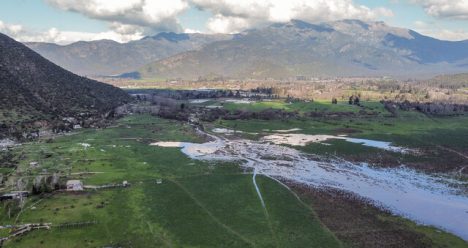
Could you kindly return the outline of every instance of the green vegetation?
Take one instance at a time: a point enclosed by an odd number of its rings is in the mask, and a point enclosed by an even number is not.
[[[268,178],[258,177],[258,181],[265,196],[266,211],[262,206],[252,182],[252,175],[243,173],[236,164],[222,163],[214,164],[190,160],[176,148],[163,148],[148,145],[153,141],[175,140],[197,142],[202,141],[187,124],[147,116],[133,116],[120,120],[117,126],[101,130],[86,130],[74,135],[61,137],[49,142],[36,142],[24,145],[14,151],[24,156],[19,169],[23,175],[36,175],[38,171],[29,168],[29,161],[39,161],[41,169],[64,174],[71,179],[82,179],[85,185],[98,185],[121,182],[126,179],[133,185],[128,188],[119,188],[77,193],[61,193],[30,197],[15,223],[16,216],[10,218],[5,214],[1,215],[1,224],[42,223],[60,224],[93,221],[97,224],[75,227],[54,227],[50,230],[37,230],[8,242],[6,247],[76,247],[127,246],[142,247],[150,245],[159,246],[194,247],[302,247],[312,244],[318,247],[341,247],[340,243],[316,218],[313,211],[300,204],[297,199],[282,186]],[[91,144],[86,150],[82,143]],[[157,184],[156,179],[162,179],[162,184]],[[89,171],[89,174],[72,174]],[[0,209],[4,214],[7,209]]]
[[[1,204],[0,225],[28,223],[53,223],[51,230],[36,230],[7,242],[5,247],[100,247],[104,246],[141,247],[153,246],[166,247],[348,247],[322,224],[313,207],[313,199],[305,195],[299,199],[285,187],[268,177],[257,176],[256,180],[265,203],[264,209],[254,187],[251,174],[244,171],[236,163],[208,162],[188,159],[178,148],[155,147],[148,144],[157,141],[205,142],[205,137],[197,135],[192,127],[185,123],[153,117],[148,115],[131,115],[118,121],[115,126],[97,130],[86,129],[72,135],[25,144],[13,150],[15,157],[21,157],[17,170],[8,180],[14,181],[20,178],[33,178],[41,173],[57,173],[62,175],[62,180],[79,179],[86,185],[101,185],[126,181],[132,183],[131,187],[99,190],[88,190],[78,193],[63,192],[29,197],[22,212],[14,212],[10,218],[7,214],[7,205]],[[300,133],[311,134],[346,134],[353,137],[390,141],[397,145],[424,150],[425,156],[397,154],[339,140],[328,140],[326,145],[316,143],[297,148],[313,154],[331,155],[363,161],[372,157],[427,165],[432,172],[448,168],[431,168],[464,160],[454,153],[463,151],[468,131],[467,116],[436,118],[431,118],[417,112],[399,112],[398,117],[390,117],[379,103],[363,102],[365,110],[378,112],[377,116],[365,117],[308,118],[281,121],[241,120],[232,121],[220,120],[206,126],[208,130],[213,127],[223,127],[260,134],[242,134],[254,139],[277,130],[300,128]],[[327,102],[301,102],[288,104],[277,101],[246,104],[225,103],[224,107],[233,110],[246,108],[256,111],[268,108],[279,108],[302,113],[316,110],[334,112],[358,112],[364,108],[346,104],[333,105]],[[431,241],[434,247],[462,247],[466,243],[452,235],[432,228],[422,227],[404,219],[378,213],[377,217],[403,229],[418,233]],[[95,224],[71,227],[60,227],[63,223],[95,222]],[[40,163],[37,168],[29,166],[32,161]],[[10,168],[1,171],[11,172]]]
[[[297,111],[302,113],[306,112],[315,111],[342,112],[357,112],[361,109],[359,107],[343,102],[339,104],[331,104],[331,101],[326,101],[300,102],[287,103],[282,100],[278,100],[276,101],[268,101],[249,103],[224,103],[223,107],[228,110],[237,110],[260,111],[265,110],[270,108],[275,109],[281,109],[287,111]]]

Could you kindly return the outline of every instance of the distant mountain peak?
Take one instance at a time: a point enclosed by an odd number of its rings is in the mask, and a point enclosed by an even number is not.
[[[321,24],[319,25],[310,23],[305,21],[294,19],[292,19],[292,20],[286,23],[276,23],[271,25],[271,27],[276,28],[295,28],[301,30],[313,30],[319,32],[332,32],[335,30],[329,26],[325,24]]]
[[[171,32],[164,32],[153,36],[149,36],[139,40],[131,41],[127,43],[120,43],[110,40],[82,41],[66,45],[58,45],[38,42],[34,43],[27,43],[25,44],[43,56],[66,69],[81,75],[96,76],[102,76],[117,75],[134,70],[146,64],[160,59],[169,57],[182,52],[199,49],[206,44],[217,41],[231,39],[231,35],[205,34],[189,34],[185,33],[179,34]]]
[[[357,25],[364,29],[368,30],[370,28],[371,24],[367,22],[361,20],[355,19],[343,19],[345,20],[337,21],[338,22],[346,23],[352,25]]]
[[[163,39],[170,41],[171,42],[178,42],[188,40],[190,39],[190,35],[186,33],[182,33],[166,32],[162,32],[158,34],[157,35],[143,38],[144,39],[164,40]]]
[[[299,20],[273,24],[269,26],[248,30],[237,35],[233,39],[209,44],[199,50],[180,54],[146,65],[138,70],[143,78],[174,78],[195,79],[212,75],[218,75],[234,78],[286,78],[300,75],[309,77],[326,76],[378,76],[387,75],[404,77],[409,76],[413,77],[437,74],[441,72],[457,72],[466,70],[468,66],[468,44],[461,42],[457,43],[432,39],[422,36],[407,29],[389,26],[383,22],[353,20],[351,19],[314,24]]]

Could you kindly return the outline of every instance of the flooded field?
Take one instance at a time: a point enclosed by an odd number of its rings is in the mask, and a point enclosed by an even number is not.
[[[243,166],[251,168],[259,174],[290,180],[315,187],[329,187],[351,192],[371,200],[377,205],[387,208],[395,214],[406,217],[422,224],[437,226],[468,240],[468,195],[466,183],[440,176],[440,177],[426,175],[404,167],[388,169],[375,168],[365,164],[357,164],[338,159],[332,160],[326,160],[303,153],[293,148],[283,146],[278,144],[302,145],[308,142],[320,142],[330,139],[344,139],[351,142],[393,151],[406,152],[405,148],[396,147],[386,142],[350,138],[341,136],[290,134],[280,133],[265,137],[259,141],[240,139],[232,140],[204,133],[214,140],[203,144],[176,142],[158,142],[150,145],[166,147],[180,147],[183,153],[193,159],[204,160],[237,160],[242,162]]]
[[[344,136],[322,135],[293,134],[284,134],[284,131],[290,131],[288,130],[278,130],[283,132],[276,134],[270,135],[263,137],[263,140],[277,144],[283,144],[295,146],[304,146],[310,143],[321,143],[328,140],[335,139],[344,140],[348,142],[360,144],[367,146],[381,149],[394,152],[398,152],[405,153],[412,152],[412,150],[406,148],[394,146],[389,142],[380,141],[365,139],[352,138]]]

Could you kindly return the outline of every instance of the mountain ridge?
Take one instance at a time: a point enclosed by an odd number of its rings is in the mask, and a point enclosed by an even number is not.
[[[154,36],[148,36],[138,40],[125,43],[119,43],[112,40],[80,41],[65,45],[59,45],[51,43],[31,42],[26,42],[25,45],[42,55],[44,57],[68,70],[80,75],[93,76],[108,76],[121,74],[138,68],[148,63],[177,54],[181,52],[200,49],[204,45],[214,41],[231,38],[230,35],[181,34],[169,33],[160,33]]]
[[[358,20],[344,20],[317,24],[313,24],[297,20],[293,20],[287,23],[276,23],[263,28],[250,30],[238,34],[233,39],[215,42],[208,44],[199,50],[182,53],[144,66],[137,71],[143,78],[171,78],[194,79],[211,75],[230,78],[285,78],[299,76],[317,77],[326,76],[400,76],[404,77],[427,76],[443,73],[452,73],[468,71],[468,41],[444,41],[422,35],[412,30],[392,27],[382,22],[365,22]]]

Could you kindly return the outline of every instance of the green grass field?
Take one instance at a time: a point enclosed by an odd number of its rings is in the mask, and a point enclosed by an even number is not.
[[[132,187],[101,190],[88,190],[82,193],[59,193],[29,198],[22,212],[9,218],[4,204],[1,205],[0,225],[48,222],[55,224],[96,221],[93,225],[63,228],[54,227],[50,230],[38,230],[7,242],[5,247],[249,247],[348,247],[346,243],[339,240],[320,221],[311,207],[298,199],[287,189],[272,179],[258,175],[256,179],[265,202],[264,209],[254,187],[251,173],[246,172],[234,163],[214,163],[192,160],[185,156],[179,149],[150,146],[151,141],[168,141],[203,142],[202,138],[196,135],[192,127],[184,123],[143,115],[134,115],[118,120],[115,126],[99,130],[84,130],[72,135],[59,137],[49,142],[44,140],[23,145],[15,149],[15,153],[22,157],[16,177],[31,178],[42,172],[63,174],[69,179],[80,179],[87,185],[99,185],[129,181]],[[351,128],[361,131],[351,136],[385,140],[412,147],[420,146],[429,140],[459,150],[466,142],[463,137],[468,133],[467,117],[458,117],[451,119],[432,119],[416,113],[403,113],[397,118],[358,119],[269,121],[252,120],[244,121],[218,121],[212,125],[250,132],[265,132],[278,129],[302,128],[301,133],[316,134],[337,134],[341,128]],[[341,141],[330,141],[332,147],[315,144],[300,148],[307,152],[322,154],[333,153],[348,155],[381,152],[355,144],[345,144]],[[438,244],[444,244],[446,239],[461,245],[465,242],[448,234],[430,229],[426,234]],[[296,110],[317,108],[320,104],[313,102],[311,106],[293,105],[290,110]],[[403,227],[425,233],[419,226],[409,222]],[[40,168],[30,168],[29,163],[33,161],[39,162]],[[162,179],[163,184],[157,184],[156,179]],[[85,149],[84,143],[91,145]],[[341,107],[355,108],[347,105]]]
[[[25,145],[17,150],[25,155],[21,165],[22,175],[35,175],[38,171],[28,169],[30,161],[37,161],[50,172],[69,174],[68,178],[82,179],[85,184],[97,185],[120,182],[127,180],[132,183],[132,187],[73,193],[59,193],[43,198],[31,196],[16,223],[15,218],[2,214],[1,225],[10,224],[49,222],[55,224],[91,221],[97,221],[97,224],[82,227],[56,228],[35,231],[8,242],[6,247],[100,247],[104,246],[143,247],[153,246],[162,247],[303,247],[312,244],[317,247],[340,247],[341,243],[327,229],[322,226],[312,210],[304,207],[287,189],[268,178],[258,177],[267,208],[263,208],[254,188],[251,174],[244,174],[236,164],[221,163],[213,164],[190,160],[176,148],[161,148],[147,145],[152,141],[174,140],[200,142],[200,138],[186,124],[145,116],[132,116],[119,121],[118,126],[101,130],[86,130],[78,134],[58,138],[49,143],[37,142]],[[73,175],[79,172],[100,172],[93,175]],[[92,146],[85,149],[80,143],[87,143]],[[156,179],[163,179],[163,184],[156,184]]]

